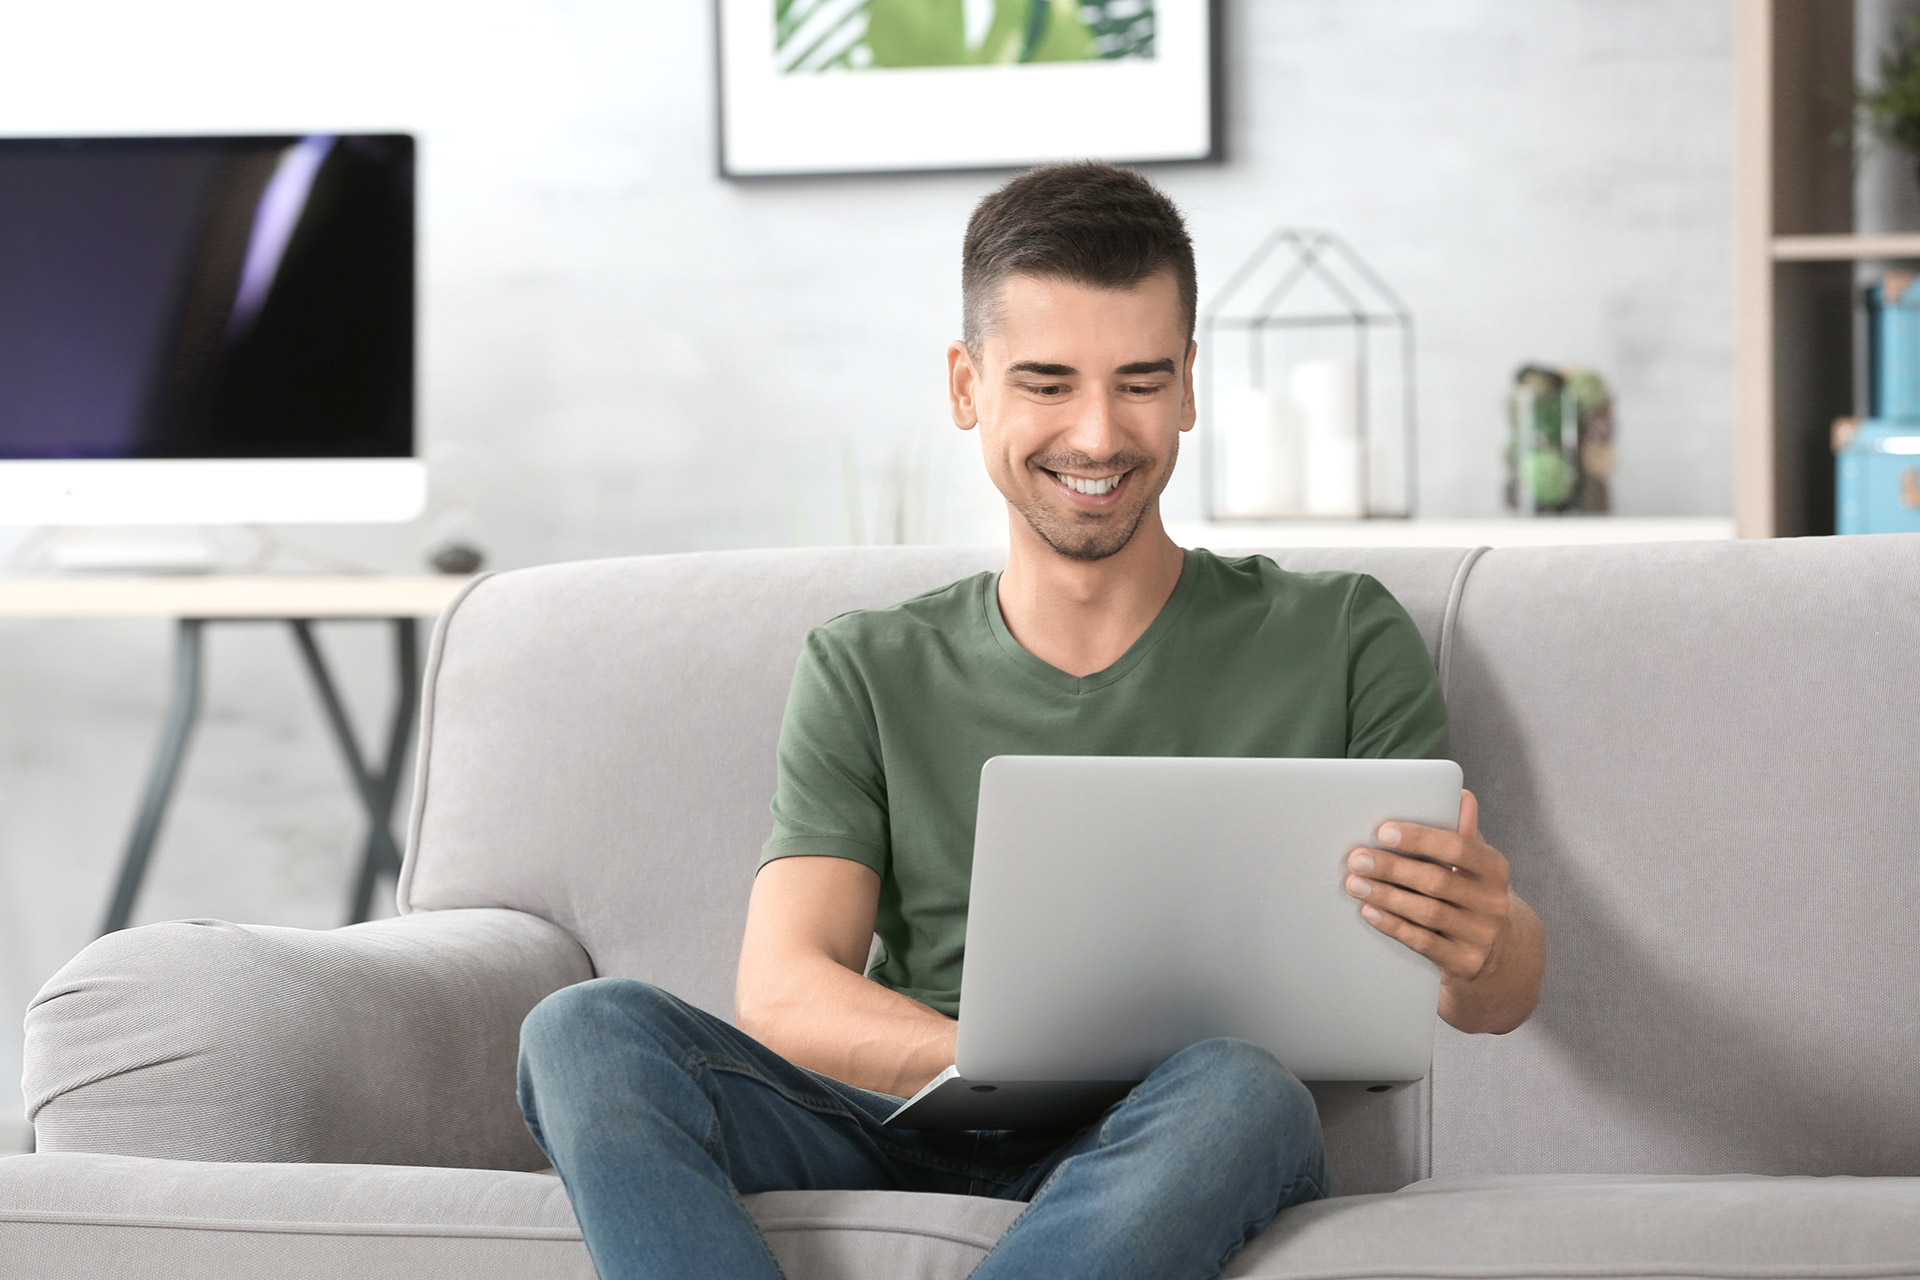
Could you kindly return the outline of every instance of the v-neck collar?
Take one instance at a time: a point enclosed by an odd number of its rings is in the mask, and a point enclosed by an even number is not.
[[[1199,548],[1185,548],[1182,570],[1173,590],[1147,628],[1112,665],[1084,676],[1075,676],[1039,658],[1016,641],[1006,624],[998,602],[998,586],[1003,571],[982,576],[981,600],[988,625],[1003,651],[1015,665],[1051,687],[1070,694],[1087,693],[1118,680],[1135,667],[1174,624],[1190,597],[1200,555]]]

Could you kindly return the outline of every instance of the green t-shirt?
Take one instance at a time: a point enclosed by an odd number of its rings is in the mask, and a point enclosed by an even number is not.
[[[1431,658],[1409,614],[1373,576],[1348,571],[1290,572],[1259,555],[1226,558],[1192,547],[1174,590],[1149,627],[1114,665],[1075,678],[1032,655],[1012,637],[998,608],[998,572],[985,572],[883,609],[851,611],[809,631],[798,662],[779,740],[773,830],[760,861],[813,854],[848,858],[873,868],[882,878],[875,929],[882,943],[868,977],[953,1017],[958,1012],[980,768],[996,754],[1320,757],[1445,757],[1448,721]]]

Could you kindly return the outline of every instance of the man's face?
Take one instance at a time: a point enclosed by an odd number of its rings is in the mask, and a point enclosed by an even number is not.
[[[1040,538],[1061,555],[1083,560],[1100,560],[1123,549],[1172,476],[1180,433],[1193,427],[1192,354],[1174,277],[1162,272],[1129,289],[1115,290],[1023,275],[1009,277],[1002,292],[999,321],[980,341],[977,362],[958,341],[949,348],[950,396],[956,426],[978,428],[991,481]]]

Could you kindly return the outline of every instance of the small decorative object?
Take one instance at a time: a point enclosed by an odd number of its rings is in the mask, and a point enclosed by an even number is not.
[[[1842,143],[1850,133],[1857,151],[1860,147],[1863,134],[1890,143],[1920,160],[1920,16],[1909,16],[1901,23],[1890,48],[1882,51],[1878,59],[1878,86],[1855,85],[1851,96],[1853,110],[1849,126],[1840,131],[1835,140]]]
[[[1416,447],[1414,415],[1412,317],[1404,303],[1346,243],[1332,232],[1283,228],[1272,233],[1229,279],[1200,317],[1201,405],[1207,419],[1199,441],[1207,519],[1341,518],[1411,515],[1414,507]]]
[[[1867,345],[1869,417],[1920,419],[1920,289],[1914,289],[1915,274],[1911,269],[1888,270],[1864,290],[1868,335]]]
[[[1128,161],[1209,159],[1215,157],[1212,5],[1206,0],[715,0],[719,66],[719,167],[722,177],[998,168],[1091,157]]]
[[[476,547],[463,543],[455,542],[441,546],[430,555],[429,562],[434,570],[443,574],[462,575],[476,573],[485,561],[482,554]]]
[[[1522,514],[1578,512],[1598,515],[1610,511],[1609,479],[1614,468],[1614,426],[1611,395],[1603,379],[1591,370],[1528,364],[1518,370],[1508,404],[1510,430],[1505,452],[1507,471],[1505,505]]]
[[[1920,532],[1920,420],[1840,418],[1833,423],[1832,447],[1836,455],[1836,531],[1841,534]]]

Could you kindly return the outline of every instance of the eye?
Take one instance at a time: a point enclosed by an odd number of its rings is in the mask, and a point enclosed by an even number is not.
[[[1027,384],[1025,389],[1042,398],[1056,398],[1067,390],[1064,384]]]

